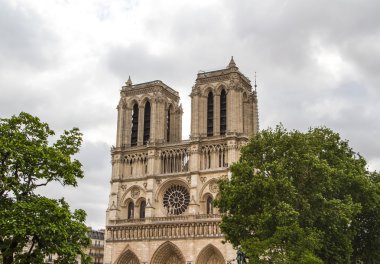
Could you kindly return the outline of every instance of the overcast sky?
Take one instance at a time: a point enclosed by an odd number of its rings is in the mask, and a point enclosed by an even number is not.
[[[53,197],[65,196],[73,208],[84,208],[88,214],[87,224],[97,229],[104,226],[111,170],[110,161],[110,148],[115,142],[117,111],[120,89],[130,74],[133,83],[161,80],[179,92],[184,110],[183,121],[190,120],[190,91],[199,70],[214,70],[226,67],[232,54],[241,72],[252,80],[257,71],[260,129],[272,127],[281,122],[288,128],[305,131],[310,127],[324,125],[333,129],[350,141],[353,148],[367,159],[371,170],[380,170],[380,73],[380,0],[320,0],[316,1],[294,0],[197,1],[193,0],[168,1],[152,0],[143,1],[101,0],[0,0],[0,117],[7,117],[25,111],[38,116],[58,133],[77,126],[84,134],[84,141],[79,158],[84,165],[85,179],[81,180],[78,188],[64,188],[55,184],[42,192]],[[188,138],[190,123],[183,122],[183,139]]]

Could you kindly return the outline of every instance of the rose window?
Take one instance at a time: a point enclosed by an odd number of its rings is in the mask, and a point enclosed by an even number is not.
[[[190,200],[190,196],[189,193],[185,187],[178,185],[174,185],[169,188],[166,191],[163,198],[163,204],[165,208],[166,208],[169,215],[179,215],[183,213],[187,208],[189,204]]]

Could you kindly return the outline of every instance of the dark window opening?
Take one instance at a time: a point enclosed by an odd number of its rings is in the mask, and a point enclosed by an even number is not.
[[[140,204],[140,218],[145,218],[145,214],[146,202],[144,201],[143,200]]]
[[[138,133],[138,121],[139,109],[137,103],[133,106],[132,118],[131,141],[131,146],[135,146],[137,145]]]
[[[226,110],[226,93],[224,89],[223,89],[221,93],[220,100],[220,133],[221,135],[225,135],[226,131],[226,117],[227,119]]]
[[[146,145],[149,140],[150,136],[150,122],[151,110],[150,103],[148,102],[146,102],[144,112],[144,129],[143,144]]]
[[[210,150],[208,150],[207,155],[207,168],[210,169],[211,167],[211,154]]]
[[[128,219],[133,219],[134,215],[134,205],[132,201],[130,203],[129,201],[128,208]]]
[[[209,92],[207,102],[207,136],[213,136],[213,93],[211,92]]]
[[[207,199],[207,214],[213,214],[213,200],[211,196],[210,195]]]

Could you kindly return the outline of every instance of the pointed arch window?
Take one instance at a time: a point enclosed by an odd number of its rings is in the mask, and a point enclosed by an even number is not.
[[[143,144],[146,145],[149,140],[150,136],[150,126],[151,108],[150,103],[148,100],[145,105],[144,112],[144,129]]]
[[[214,106],[213,93],[211,92],[208,93],[207,104],[207,136],[213,136],[213,110]]]
[[[140,204],[140,218],[143,218],[141,219],[145,218],[145,213],[146,203],[144,199]]]
[[[135,146],[137,145],[138,131],[138,124],[139,110],[138,105],[136,102],[133,107],[132,114],[132,120],[131,137],[131,146]]]
[[[227,117],[226,106],[226,93],[224,89],[223,89],[220,96],[220,133],[221,135],[225,135],[226,131],[226,121]]]
[[[211,196],[210,195],[207,199],[207,207],[206,205],[207,209],[206,207],[207,214],[213,214],[213,200]]]
[[[133,219],[134,217],[134,205],[132,201],[131,200],[128,204],[128,219]]]

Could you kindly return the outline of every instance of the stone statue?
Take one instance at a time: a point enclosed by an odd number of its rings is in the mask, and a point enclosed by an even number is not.
[[[241,249],[239,245],[237,252],[237,257],[236,259],[238,264],[242,264],[247,263],[246,261],[246,257],[244,252]]]

